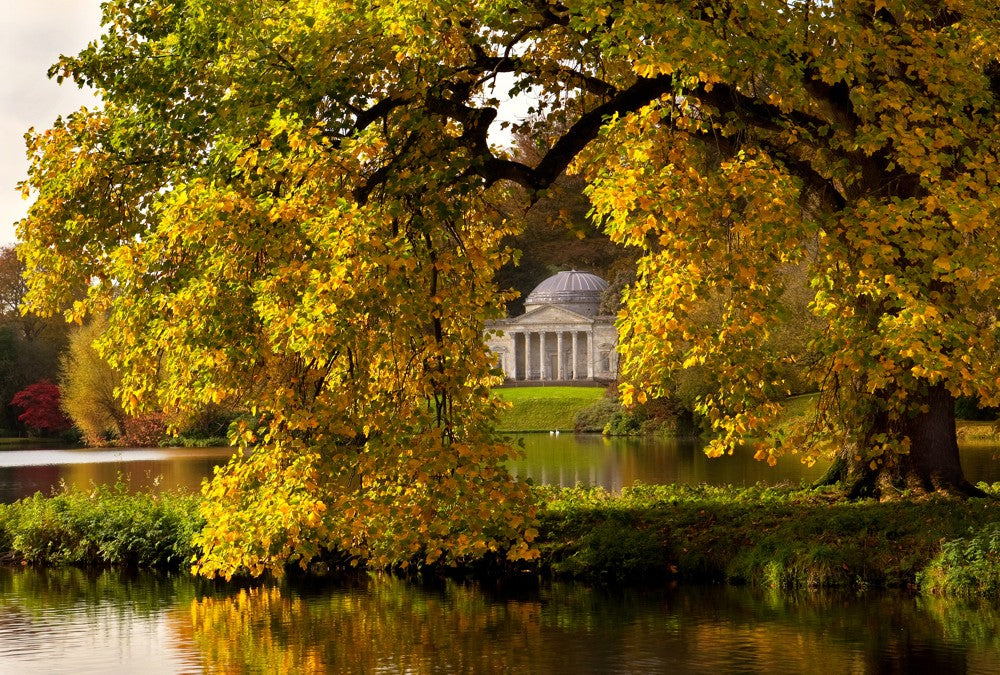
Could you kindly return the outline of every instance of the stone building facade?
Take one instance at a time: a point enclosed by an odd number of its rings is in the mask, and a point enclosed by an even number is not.
[[[599,316],[601,297],[608,286],[607,282],[593,274],[572,270],[560,272],[539,284],[525,299],[525,314],[490,323],[487,327],[486,342],[495,355],[508,383],[530,382],[599,383],[614,380],[617,372],[617,333],[612,316]]]

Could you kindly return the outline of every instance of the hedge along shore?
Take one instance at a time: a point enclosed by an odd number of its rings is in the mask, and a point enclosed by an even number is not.
[[[1000,591],[1000,484],[981,485],[993,498],[962,501],[937,497],[880,502],[870,501],[845,502],[832,492],[796,488],[681,486],[634,486],[614,495],[600,488],[534,488],[543,507],[539,528],[540,561],[528,565],[489,565],[477,560],[459,568],[423,567],[428,573],[526,574],[575,579],[598,584],[727,583],[789,588],[814,587],[908,587],[931,593],[961,596],[996,596]],[[85,491],[68,490],[49,498],[38,495],[0,508],[0,560],[13,564],[143,567],[170,570],[185,569],[195,552],[189,541],[201,525],[197,495],[129,495],[121,485]],[[343,559],[334,553],[326,558],[331,565]]]

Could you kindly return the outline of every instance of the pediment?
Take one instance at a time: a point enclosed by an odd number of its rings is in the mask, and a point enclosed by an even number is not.
[[[567,309],[554,305],[541,305],[533,308],[521,316],[509,319],[505,327],[509,329],[524,325],[529,326],[547,324],[566,324],[585,325],[589,326],[593,324],[593,317],[587,317]]]

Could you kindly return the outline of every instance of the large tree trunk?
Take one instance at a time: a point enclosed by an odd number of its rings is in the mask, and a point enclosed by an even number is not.
[[[818,484],[844,483],[850,497],[889,497],[907,490],[918,493],[937,492],[961,496],[987,496],[966,479],[960,463],[954,411],[954,399],[942,384],[929,386],[920,394],[925,410],[890,426],[884,419],[873,419],[867,433],[842,448],[830,469]],[[880,431],[910,438],[909,453],[882,457],[874,468],[863,446],[864,441]]]

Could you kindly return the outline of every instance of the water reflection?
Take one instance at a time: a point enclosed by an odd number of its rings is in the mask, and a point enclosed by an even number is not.
[[[614,490],[640,482],[650,484],[678,483],[746,486],[761,483],[772,485],[812,482],[821,477],[827,468],[826,463],[818,463],[811,467],[804,465],[797,456],[783,457],[774,468],[755,460],[746,451],[711,459],[703,453],[704,443],[698,439],[610,438],[598,435],[548,434],[524,434],[518,437],[524,448],[526,457],[511,464],[514,473],[538,483],[570,487],[578,484],[600,486]],[[962,444],[960,451],[967,478],[974,482],[1000,482],[1000,465],[997,445],[983,443]]]
[[[632,438],[607,438],[599,435],[547,434],[526,434],[520,437],[527,457],[510,465],[515,474],[542,483],[564,486],[599,485],[614,491],[637,482],[730,485],[751,485],[759,482],[774,485],[807,483],[820,477],[826,466],[819,464],[808,468],[794,456],[783,458],[775,468],[754,460],[747,452],[713,459],[705,457],[699,440]],[[157,449],[57,450],[0,450],[0,503],[10,502],[37,492],[49,493],[64,483],[81,488],[123,480],[134,490],[178,489],[196,491],[204,478],[211,476],[213,467],[226,462],[232,450],[224,448],[196,449]],[[963,466],[970,481],[1000,482],[1000,462],[996,461],[998,448],[994,445],[972,443],[961,446]]]
[[[182,448],[155,448],[151,449],[69,449],[19,450],[0,451],[0,503],[9,503],[38,492],[46,494],[58,489],[62,484],[85,489],[93,485],[112,484],[121,479],[132,491],[154,491],[164,489],[178,489],[196,492],[204,478],[211,476],[214,467],[227,461],[232,452],[227,448],[186,449]]]
[[[269,585],[245,589],[211,586],[186,577],[90,575],[75,571],[0,570],[0,672],[215,672],[238,673],[283,672],[528,672],[549,673],[672,672],[844,673],[857,672],[1000,672],[997,607],[914,597],[905,593],[871,593],[860,596],[826,593],[788,594],[739,588],[601,590],[567,583],[509,592],[449,581],[426,586],[386,577],[365,577],[348,583]]]
[[[997,610],[981,607],[962,616],[980,628],[951,635],[946,615],[903,593],[873,594],[861,597],[830,594],[791,596],[739,588],[702,588],[611,592],[574,585],[554,585],[535,592],[506,595],[451,581],[431,590],[393,579],[371,579],[363,588],[333,589],[308,596],[287,588],[268,587],[193,602],[191,612],[195,637],[210,669],[226,672],[534,672],[557,673],[660,672],[743,672],[782,673],[911,672],[925,667],[950,672],[999,672],[1000,658],[995,628]],[[930,605],[952,605],[939,600]]]
[[[521,437],[526,455],[525,459],[513,463],[512,468],[517,475],[529,478],[538,483],[571,487],[577,484],[598,485],[614,490],[640,482],[653,484],[668,483],[732,485],[750,485],[760,482],[772,484],[790,483],[794,485],[819,478],[825,470],[823,466],[806,467],[794,457],[787,458],[775,467],[753,460],[746,452],[718,458],[708,458],[703,451],[704,443],[696,439],[610,438],[597,435],[570,435],[526,434]]]
[[[84,673],[141,672],[145,674],[201,672],[203,663],[196,647],[179,633],[170,618],[180,603],[187,604],[195,591],[192,580],[159,576],[130,577],[114,572],[89,573],[79,570],[22,570],[0,569],[0,673]]]

